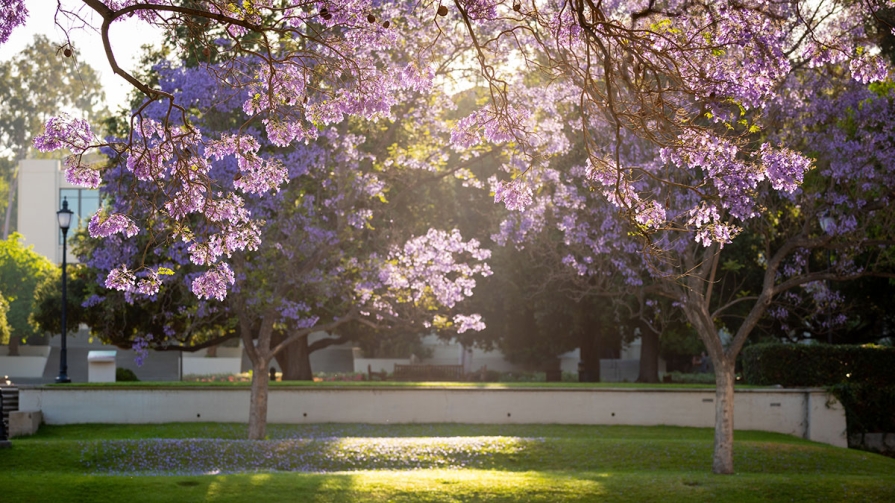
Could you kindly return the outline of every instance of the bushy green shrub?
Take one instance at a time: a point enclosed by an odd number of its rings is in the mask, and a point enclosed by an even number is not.
[[[779,385],[792,387],[830,386],[843,383],[858,383],[879,386],[895,385],[895,348],[875,346],[856,346],[816,344],[812,345],[777,344],[758,344],[744,348],[742,355],[744,380],[749,384],[762,385]]]
[[[313,382],[353,382],[364,381],[367,377],[365,373],[351,372],[319,372],[314,373]]]
[[[668,381],[674,383],[693,384],[715,384],[715,374],[711,373],[685,373],[674,371],[664,374],[671,379]]]
[[[135,382],[139,380],[135,373],[130,369],[118,367],[116,370],[116,382]]]

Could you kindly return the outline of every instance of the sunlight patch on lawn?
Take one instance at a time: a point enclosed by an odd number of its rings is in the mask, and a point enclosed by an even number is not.
[[[272,478],[270,474],[255,474],[250,477],[250,481],[253,486],[259,486],[263,485],[271,480]]]
[[[434,469],[422,471],[365,471],[343,473],[352,479],[351,488],[361,491],[371,491],[384,486],[399,492],[449,491],[451,487],[462,486],[465,493],[494,494],[510,495],[515,494],[524,494],[529,491],[543,493],[548,487],[550,492],[557,495],[586,494],[593,496],[604,494],[605,490],[599,480],[555,473],[527,472],[514,472],[487,470],[449,470]]]

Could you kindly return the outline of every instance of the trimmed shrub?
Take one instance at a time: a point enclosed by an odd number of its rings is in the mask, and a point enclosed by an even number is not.
[[[758,344],[743,349],[742,354],[744,380],[749,384],[762,385],[781,385],[785,387],[813,387],[830,386],[843,383],[857,383],[879,386],[895,385],[895,347],[829,345]]]
[[[139,380],[135,373],[130,369],[119,367],[116,370],[116,382],[135,382]]]
[[[675,383],[692,384],[715,384],[715,373],[686,373],[673,371],[665,374],[670,380],[669,382]]]

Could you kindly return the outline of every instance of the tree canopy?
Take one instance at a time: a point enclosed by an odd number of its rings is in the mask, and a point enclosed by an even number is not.
[[[18,347],[18,342],[36,333],[28,321],[29,316],[33,308],[34,292],[38,284],[46,277],[52,274],[56,267],[45,257],[34,252],[31,246],[23,246],[21,234],[13,233],[6,240],[0,241],[0,291],[8,303],[9,309],[6,315],[10,330],[10,354],[16,354],[14,349]]]

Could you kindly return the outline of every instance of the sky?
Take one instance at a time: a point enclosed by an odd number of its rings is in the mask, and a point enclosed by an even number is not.
[[[99,73],[110,111],[115,111],[127,104],[127,95],[132,87],[120,77],[113,74],[106,58],[98,30],[83,27],[83,22],[73,26],[72,22],[60,16],[59,21],[60,27],[54,22],[57,0],[26,0],[26,5],[30,13],[26,25],[15,29],[6,43],[0,46],[0,61],[7,61],[33,41],[34,34],[45,34],[51,42],[61,44],[65,41],[67,31],[76,51],[74,56],[79,64],[89,64]],[[133,71],[136,67],[143,44],[159,45],[162,36],[161,31],[135,19],[129,19],[113,24],[110,30],[110,37],[118,64],[126,71]],[[62,5],[85,16],[91,13],[80,1],[62,0]],[[98,17],[87,18],[96,21]]]

